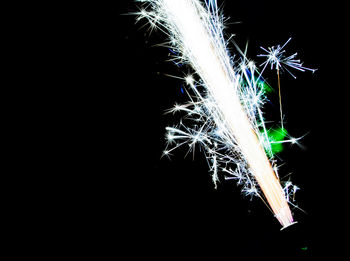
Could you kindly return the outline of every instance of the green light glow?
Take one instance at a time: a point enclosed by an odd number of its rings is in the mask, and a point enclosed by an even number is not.
[[[258,80],[258,83],[257,84],[264,93],[268,94],[273,92],[274,90],[273,88],[264,81],[262,80]]]
[[[261,90],[266,94],[268,94],[274,92],[274,89],[268,84],[260,77],[254,76],[254,81],[259,88]],[[247,79],[241,78],[240,83],[243,85],[248,85]]]
[[[267,133],[268,138],[270,142],[271,147],[271,151],[267,151],[270,155],[271,156],[275,154],[279,153],[283,151],[283,145],[282,143],[278,143],[284,140],[288,133],[286,129],[281,127],[280,128],[272,129],[268,130]]]

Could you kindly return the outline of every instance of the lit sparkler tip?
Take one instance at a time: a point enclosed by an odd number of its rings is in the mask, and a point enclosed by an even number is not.
[[[276,213],[276,217],[283,227],[284,228],[288,227],[289,226],[294,223],[293,218],[290,211],[289,207],[283,207]]]
[[[299,223],[296,221],[289,223],[285,225],[280,229],[281,231],[293,225]]]

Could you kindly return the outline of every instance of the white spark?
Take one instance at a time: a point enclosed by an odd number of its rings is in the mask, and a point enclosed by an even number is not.
[[[306,70],[308,70],[314,72],[317,70],[315,69],[308,68],[303,66],[302,62],[298,59],[296,59],[297,53],[295,53],[289,56],[287,56],[286,57],[284,48],[289,42],[292,38],[290,38],[281,46],[279,45],[266,48],[262,47],[260,47],[264,52],[265,50],[265,54],[261,54],[257,56],[261,57],[265,57],[266,59],[267,60],[260,65],[264,67],[262,71],[264,71],[266,67],[266,66],[270,64],[271,70],[274,69],[278,70],[283,69],[281,70],[285,69],[292,77],[297,78],[288,69],[288,67],[304,72]]]

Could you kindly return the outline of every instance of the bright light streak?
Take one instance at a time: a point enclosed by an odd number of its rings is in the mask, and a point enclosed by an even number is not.
[[[181,122],[177,127],[167,127],[168,134],[167,138],[169,147],[164,151],[164,155],[169,155],[171,151],[187,143],[192,151],[196,144],[204,148],[212,174],[215,185],[218,181],[218,170],[227,174],[227,179],[235,179],[239,184],[243,184],[243,192],[248,195],[264,196],[275,216],[284,228],[294,223],[288,203],[292,194],[299,188],[290,184],[289,180],[282,189],[278,176],[276,162],[271,151],[271,144],[277,142],[269,140],[261,109],[265,100],[264,92],[260,83],[261,75],[257,70],[253,62],[248,60],[243,53],[238,66],[226,49],[227,44],[223,37],[223,18],[219,14],[215,0],[208,0],[205,7],[197,0],[142,0],[147,4],[145,9],[140,10],[138,20],[145,18],[149,20],[152,30],[158,28],[170,37],[169,46],[181,55],[175,58],[190,65],[197,75],[187,75],[184,80],[194,94],[189,96],[191,100],[186,104],[176,106],[168,112],[182,112],[195,123],[195,127],[188,127]],[[288,142],[297,142],[295,138]]]

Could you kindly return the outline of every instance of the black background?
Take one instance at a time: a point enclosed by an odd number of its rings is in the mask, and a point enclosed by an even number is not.
[[[104,259],[133,260],[143,259],[158,260],[238,260],[258,258],[273,260],[315,260],[327,253],[335,255],[342,249],[338,243],[347,224],[346,205],[343,201],[347,188],[341,177],[347,174],[342,165],[346,156],[341,150],[347,141],[343,114],[346,109],[346,70],[342,63],[346,42],[342,7],[322,1],[266,1],[224,1],[223,14],[230,18],[227,32],[236,34],[235,40],[242,49],[249,40],[248,56],[259,63],[260,45],[265,47],[284,43],[288,38],[293,37],[286,49],[291,53],[297,52],[306,67],[317,68],[317,72],[296,72],[297,80],[285,73],[281,77],[282,97],[287,129],[291,135],[297,137],[308,133],[301,142],[305,149],[294,146],[288,147],[280,156],[286,164],[280,170],[281,177],[292,172],[292,181],[302,189],[297,193],[297,203],[307,213],[294,209],[294,216],[298,223],[282,231],[278,222],[260,200],[247,198],[241,195],[239,187],[231,181],[221,182],[215,191],[203,154],[198,151],[195,155],[184,158],[185,151],[175,151],[171,160],[160,157],[165,146],[165,127],[177,123],[170,114],[164,115],[165,110],[186,99],[180,90],[182,82],[164,74],[180,76],[192,70],[184,66],[180,68],[168,61],[169,49],[154,46],[167,40],[158,30],[149,34],[145,20],[135,24],[135,16],[129,14],[138,11],[138,5],[133,1],[122,1],[82,4],[71,15],[74,23],[64,39],[57,39],[70,58],[62,72],[75,80],[63,82],[67,96],[64,102],[70,103],[69,117],[62,131],[69,141],[61,160],[72,165],[61,171],[66,174],[63,181],[70,192],[61,191],[61,196],[69,202],[61,213],[59,225],[65,231],[62,247],[76,250],[77,256],[82,253]],[[276,86],[276,75],[267,71],[265,76],[272,86]]]

